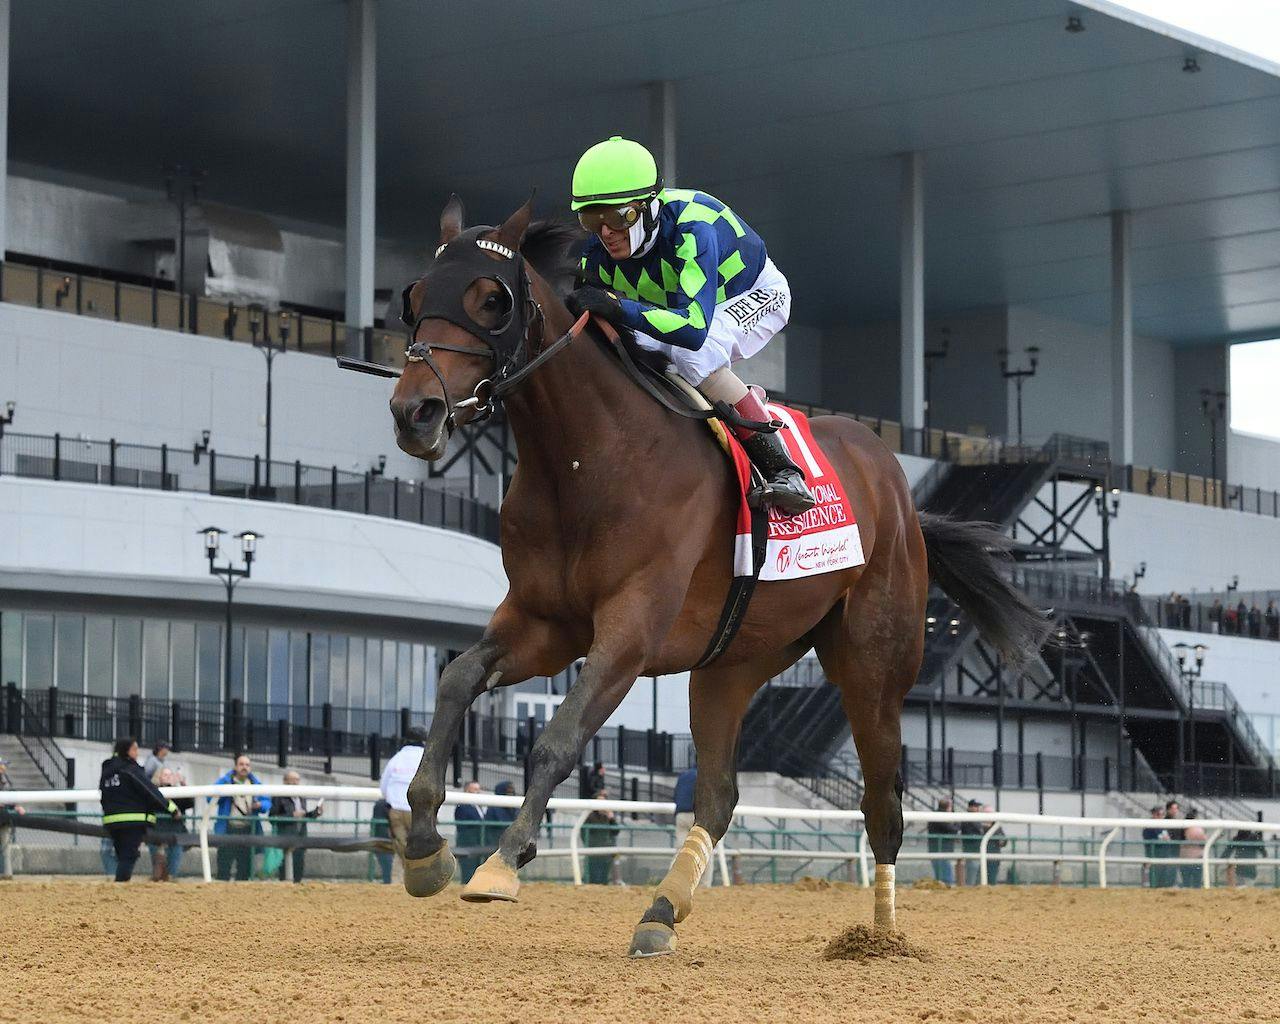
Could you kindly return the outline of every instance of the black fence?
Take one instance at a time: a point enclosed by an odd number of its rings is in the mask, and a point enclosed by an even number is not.
[[[499,536],[499,511],[467,495],[417,481],[389,478],[372,470],[360,473],[293,462],[266,462],[259,456],[233,456],[192,448],[123,444],[112,439],[101,441],[53,435],[22,434],[10,431],[0,434],[0,475],[146,489],[192,492],[354,512],[445,528],[496,542]]]

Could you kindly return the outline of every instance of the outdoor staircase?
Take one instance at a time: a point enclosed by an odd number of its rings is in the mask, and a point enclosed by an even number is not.
[[[43,790],[51,788],[51,781],[46,778],[35,759],[29,754],[18,737],[11,735],[0,735],[0,755],[7,763],[7,774],[14,790]]]

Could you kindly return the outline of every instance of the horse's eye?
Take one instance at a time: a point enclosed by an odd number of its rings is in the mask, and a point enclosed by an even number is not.
[[[499,295],[496,293],[490,293],[485,300],[484,305],[487,308],[496,308],[499,304]]]

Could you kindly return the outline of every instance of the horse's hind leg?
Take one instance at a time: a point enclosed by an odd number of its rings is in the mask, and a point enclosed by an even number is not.
[[[839,687],[863,771],[864,793],[861,804],[868,838],[876,863],[874,928],[878,933],[896,930],[895,904],[895,867],[903,836],[900,719],[904,697],[917,678],[923,651],[923,597],[917,606],[903,593],[890,594],[887,579],[883,587],[864,579],[871,587],[860,586],[835,608],[815,632],[815,648],[828,678]],[[905,581],[899,575],[894,584],[901,589]]]
[[[764,663],[760,662],[723,669],[713,668],[695,671],[690,678],[690,722],[697,758],[693,827],[653,897],[651,904],[634,931],[629,953],[633,957],[648,957],[674,953],[676,944],[675,926],[692,912],[692,897],[708,865],[714,846],[727,831],[738,797],[736,778],[738,740],[743,717],[751,698],[764,681],[796,661],[803,651],[797,647]]]

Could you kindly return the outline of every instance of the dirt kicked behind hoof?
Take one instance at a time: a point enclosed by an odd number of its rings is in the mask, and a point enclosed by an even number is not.
[[[861,962],[870,959],[890,957],[907,957],[922,961],[930,959],[926,952],[909,943],[902,932],[884,933],[876,932],[864,925],[857,925],[846,929],[829,942],[822,953],[822,960],[841,960]]]

